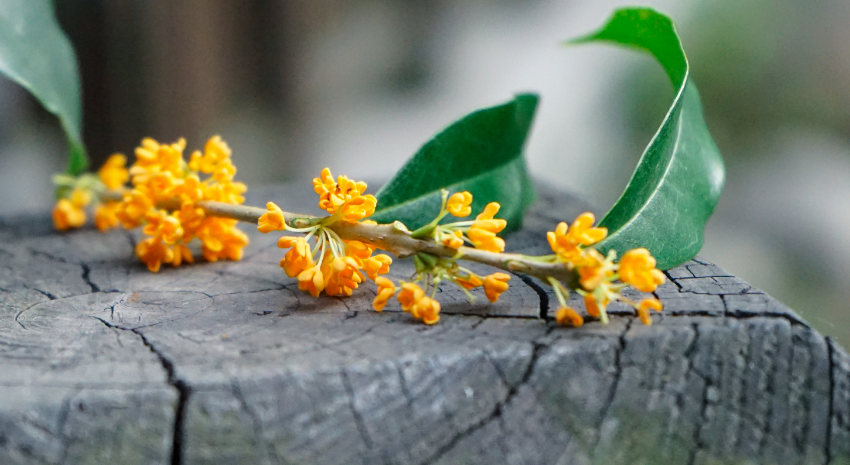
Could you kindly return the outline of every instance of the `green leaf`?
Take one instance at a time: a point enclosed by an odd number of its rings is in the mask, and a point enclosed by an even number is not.
[[[73,48],[56,20],[51,0],[1,0],[0,5],[0,72],[27,89],[49,111],[58,117],[69,141],[70,151],[67,173],[78,176],[89,165],[81,137],[81,96],[79,75]]]
[[[454,192],[467,190],[473,194],[473,213],[478,214],[488,202],[498,202],[502,205],[498,216],[508,221],[508,230],[521,228],[523,211],[534,201],[534,193],[522,152],[534,115],[538,100],[536,95],[524,94],[505,104],[477,111],[461,119],[442,131],[423,146],[377,194],[377,211],[371,218],[383,224],[399,220],[412,230],[427,224],[438,214],[441,203],[440,190],[444,188]]]
[[[644,152],[630,181],[621,197],[599,223],[609,229],[609,237],[598,245],[600,252],[615,249],[621,254],[630,249],[646,246],[656,258],[660,269],[668,269],[688,261],[698,253],[703,244],[705,224],[713,212],[723,188],[725,173],[721,155],[706,126],[698,93],[690,79],[688,62],[672,21],[667,16],[646,8],[618,9],[607,24],[595,33],[573,40],[568,43],[609,42],[634,47],[653,55],[663,67],[676,90],[676,96],[660,128]]]

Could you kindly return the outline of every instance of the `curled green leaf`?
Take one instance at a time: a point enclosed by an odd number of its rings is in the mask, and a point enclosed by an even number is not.
[[[480,212],[488,202],[498,202],[502,205],[498,216],[507,220],[509,229],[521,228],[523,211],[533,202],[534,193],[523,155],[523,149],[534,115],[538,100],[535,94],[522,94],[506,104],[473,112],[446,128],[423,146],[377,194],[378,203],[376,213],[370,218],[382,223],[400,221],[413,230],[426,224],[439,213],[441,202],[441,188],[453,192],[468,191],[473,194],[472,212]]]
[[[81,137],[81,122],[82,118],[80,80],[73,48],[56,20],[51,0],[2,0],[0,4],[0,72],[27,89],[47,110],[57,116],[68,138],[70,151],[67,172],[72,175],[78,175],[86,169],[88,161]]]
[[[698,93],[689,76],[689,66],[674,25],[667,16],[647,8],[627,8],[616,11],[611,19],[597,32],[567,42],[571,44],[606,42],[633,47],[652,54],[663,67],[676,90],[676,96],[661,126],[643,154],[631,179],[621,197],[599,223],[609,229],[609,237],[597,246],[601,251],[616,250],[621,254],[630,249],[645,247],[656,257],[658,268],[669,269],[692,259],[703,246],[705,224],[713,212],[723,188],[725,173],[722,157],[706,126]]]

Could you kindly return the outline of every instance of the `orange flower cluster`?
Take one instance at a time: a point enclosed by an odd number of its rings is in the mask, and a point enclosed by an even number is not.
[[[483,288],[486,296],[491,303],[497,302],[502,293],[506,291],[509,287],[507,283],[510,279],[510,275],[499,272],[486,276],[482,281],[481,277],[466,270],[462,270],[467,272],[466,276],[454,276],[454,281],[463,288],[469,290],[479,287]]]
[[[305,233],[316,237],[316,246],[311,248],[306,237],[282,236],[277,243],[280,248],[289,249],[279,264],[288,276],[297,278],[300,289],[316,297],[323,292],[332,296],[350,296],[367,277],[374,280],[381,274],[388,274],[392,259],[385,255],[372,256],[376,248],[356,240],[343,240],[327,227],[337,221],[360,221],[374,213],[376,201],[373,195],[364,195],[366,183],[353,181],[341,175],[335,183],[328,168],[324,168],[320,177],[313,180],[315,190],[320,196],[319,206],[333,215],[316,224],[303,229],[291,228],[282,210],[272,202],[267,203],[267,212],[258,219],[258,230],[263,233],[286,230]]]
[[[410,313],[416,319],[422,319],[423,323],[430,325],[436,324],[440,318],[441,305],[438,301],[426,295],[424,291],[417,285],[412,283],[403,283],[397,298],[403,310]]]
[[[638,304],[622,296],[619,291],[626,285],[630,285],[643,292],[652,292],[665,281],[665,275],[655,268],[656,261],[645,247],[625,252],[619,263],[615,263],[616,251],[609,251],[608,256],[604,256],[592,246],[607,237],[607,229],[603,227],[593,227],[596,218],[590,213],[583,213],[569,226],[564,222],[560,223],[555,230],[547,233],[547,239],[555,255],[555,259],[565,264],[568,268],[576,270],[581,288],[577,290],[583,296],[588,314],[607,323],[606,307],[612,302],[618,300],[633,305],[644,324],[651,324],[649,309],[660,311],[662,307],[661,302],[656,299],[647,299]],[[556,315],[556,321],[561,324],[569,324],[580,327],[584,319],[573,309],[567,306],[565,295],[568,291],[555,281],[551,281],[561,305]]]
[[[441,306],[438,301],[431,297],[416,283],[408,283],[402,282],[397,298],[402,309],[410,314],[416,319],[420,319],[426,324],[431,325],[438,323]],[[466,270],[466,276],[457,276],[444,272],[436,271],[436,268],[428,272],[442,278],[447,277],[467,290],[482,286],[489,301],[495,303],[503,292],[507,290],[510,277],[508,274],[498,272],[488,276],[483,279],[479,276]],[[379,276],[375,281],[378,286],[377,295],[373,302],[373,308],[380,313],[386,305],[388,300],[395,295],[398,289],[392,281]],[[432,291],[436,292],[436,285],[432,285]]]
[[[281,248],[292,247],[280,263],[289,277],[297,277],[300,290],[309,292],[314,298],[323,292],[331,296],[350,296],[367,277],[376,280],[378,274],[388,274],[392,259],[385,255],[370,256],[374,249],[358,241],[344,241],[346,256],[334,256],[332,251],[328,250],[315,262],[304,238],[298,238],[283,236],[278,243]]]
[[[438,224],[448,214],[457,217],[466,217],[472,213],[471,205],[473,198],[472,194],[467,191],[457,192],[448,197],[448,191],[443,190],[443,204],[437,217],[429,224],[422,228],[422,233],[419,237],[430,236],[438,243],[450,248],[456,249],[468,242],[478,249],[498,253],[504,252],[505,241],[496,235],[504,230],[507,225],[506,220],[494,218],[500,208],[500,204],[496,202],[489,203],[474,221],[466,221],[444,224]]]
[[[607,228],[591,227],[595,221],[594,215],[590,212],[579,215],[570,228],[565,221],[558,224],[555,231],[551,231],[547,233],[547,239],[553,251],[557,254],[560,261],[573,265],[579,265],[583,263],[583,254],[584,248],[597,243],[604,239],[607,235]]]
[[[403,311],[410,313],[416,320],[421,319],[425,324],[432,325],[438,323],[440,318],[441,305],[437,300],[427,296],[424,290],[415,283],[408,283],[402,282],[397,298]],[[389,298],[393,297],[399,289],[395,285],[391,280],[379,276],[375,283],[378,285],[378,291],[373,306],[376,311],[381,312],[385,306]]]
[[[236,169],[231,160],[231,149],[218,135],[207,140],[203,151],[194,151],[188,164],[182,158],[186,143],[183,138],[172,144],[162,144],[147,137],[135,151],[136,161],[129,171],[133,188],[124,192],[122,201],[113,206],[103,216],[103,225],[114,225],[120,222],[126,229],[144,225],[144,233],[149,237],[137,244],[136,255],[153,272],[158,272],[163,262],[176,266],[194,260],[188,245],[195,238],[200,239],[203,257],[210,262],[221,259],[240,260],[244,249],[249,242],[248,237],[236,227],[237,220],[210,216],[198,205],[200,201],[210,200],[233,204],[243,204],[246,187],[243,183],[233,181]],[[201,174],[208,176],[201,181]],[[167,205],[174,211],[168,212]]]
[[[500,253],[504,251],[506,241],[495,235],[505,229],[507,222],[503,219],[495,219],[494,217],[500,208],[500,204],[495,202],[490,202],[485,208],[483,212],[478,215],[466,234],[475,247],[475,248],[496,253]]]
[[[628,251],[624,254],[619,263],[619,279],[623,282],[631,285],[640,291],[645,292],[654,292],[657,287],[665,282],[666,277],[660,270],[655,269],[656,263],[655,259],[646,248],[639,248]]]
[[[319,178],[314,178],[313,183],[315,192],[320,196],[319,207],[338,218],[348,221],[358,221],[368,217],[374,213],[377,201],[373,195],[363,195],[367,187],[366,183],[361,181],[355,182],[341,174],[335,182],[329,168],[323,168]]]

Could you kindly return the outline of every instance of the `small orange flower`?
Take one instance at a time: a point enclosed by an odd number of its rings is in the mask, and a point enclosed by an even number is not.
[[[60,199],[55,206],[52,214],[54,224],[57,230],[64,231],[73,228],[79,228],[85,223],[86,219],[85,211],[67,199]]]
[[[665,275],[659,270],[655,269],[656,261],[647,249],[643,248],[639,248],[628,251],[624,254],[619,264],[619,279],[623,282],[631,285],[642,292],[653,292],[661,284],[666,280]]]
[[[147,223],[143,230],[145,234],[163,241],[168,245],[172,245],[181,239],[183,235],[183,229],[178,219],[162,210],[154,209],[146,214],[145,218]]]
[[[551,248],[559,257],[563,261],[569,263],[573,262],[579,255],[581,251],[577,244],[570,242],[565,238],[568,230],[568,226],[566,222],[560,222],[556,227],[555,231],[551,231],[547,232],[547,239]]]
[[[376,280],[378,274],[385,274],[389,272],[392,261],[391,257],[384,255],[377,255],[363,261],[363,265],[362,267],[371,280]]]
[[[76,188],[72,192],[70,199],[71,203],[78,208],[82,209],[84,207],[90,204],[92,199],[91,194],[87,190]]]
[[[345,249],[346,255],[354,257],[361,260],[365,260],[371,257],[374,250],[374,248],[360,241],[354,240],[343,240],[345,245]]]
[[[421,318],[423,322],[428,325],[432,325],[438,323],[440,318],[441,304],[436,300],[424,295],[417,303],[410,313],[416,318]]]
[[[374,280],[378,287],[377,294],[373,302],[373,308],[380,313],[386,305],[389,298],[390,298],[396,293],[396,285],[390,280],[383,277],[378,277]]]
[[[454,249],[460,248],[464,244],[462,231],[456,230],[451,233],[444,233],[442,236],[442,244],[447,247]]]
[[[570,227],[564,222],[559,223],[554,232],[547,232],[547,238],[551,248],[559,257],[562,261],[578,265],[577,261],[581,258],[581,247],[586,247],[595,244],[607,237],[607,228],[592,227],[595,221],[595,216],[591,213],[587,212],[578,216]]]
[[[206,184],[202,184],[203,194],[203,199],[217,201],[232,204],[243,204],[245,199],[241,194],[245,192],[248,188],[242,182],[229,182],[228,183]]]
[[[350,296],[353,292],[365,278],[360,273],[358,264],[355,258],[351,257],[341,257],[331,258],[328,256],[323,262],[321,269],[324,276],[324,290],[327,295],[334,296]]]
[[[410,312],[417,302],[422,299],[425,295],[424,291],[417,285],[413,283],[402,283],[400,291],[397,298],[403,310]]]
[[[202,184],[197,174],[191,173],[184,178],[175,181],[170,191],[171,196],[180,198],[182,202],[195,202],[204,199],[204,184]]]
[[[189,168],[207,174],[212,174],[221,164],[229,161],[232,151],[225,141],[217,134],[208,140],[205,145],[203,154],[199,151],[193,152],[190,158]]]
[[[301,272],[297,277],[299,289],[304,291],[308,291],[313,297],[317,297],[324,289],[324,277],[322,272],[318,266],[314,266]]]
[[[571,242],[574,242],[583,246],[590,246],[604,239],[607,235],[607,228],[601,227],[592,227],[595,222],[595,216],[591,213],[587,212],[578,216],[572,225],[567,235]]]
[[[563,307],[559,308],[556,314],[555,318],[557,323],[563,325],[570,324],[574,327],[581,327],[584,321],[583,317],[579,314],[573,309],[564,305]]]
[[[584,298],[585,305],[588,315],[595,318],[599,318],[601,314],[600,309],[595,299],[592,294],[586,294]]]
[[[507,282],[511,279],[509,274],[498,272],[484,278],[483,283],[485,294],[490,302],[493,303],[497,302],[501,294],[509,288]]]
[[[336,191],[337,186],[329,169],[326,167],[321,172],[319,178],[314,178],[313,181],[314,190],[318,195],[322,196]]]
[[[342,211],[342,217],[344,220],[354,222],[370,216],[374,213],[377,201],[375,197],[369,194],[354,198],[348,201],[341,207]]]
[[[456,217],[465,217],[470,215],[472,210],[471,208],[472,196],[471,192],[466,191],[462,192],[458,192],[452,195],[448,200],[447,205],[447,209],[449,213]]]
[[[207,261],[214,262],[220,259],[226,259],[234,261],[242,260],[243,254],[243,250],[250,242],[248,236],[236,227],[236,220],[223,219],[219,218],[207,218],[206,221],[214,220],[220,220],[218,228],[211,229],[216,236],[213,241],[211,236],[202,237],[199,235],[203,243],[202,250],[204,257]]]
[[[125,155],[118,153],[111,155],[97,173],[101,180],[108,189],[116,189],[124,185],[129,179],[129,173],[125,166],[127,161]]]
[[[263,233],[267,233],[273,231],[277,231],[284,230],[286,222],[283,212],[274,202],[268,202],[266,206],[268,211],[261,216],[258,222],[258,230]]]
[[[196,237],[201,240],[203,256],[206,260],[214,262],[220,259],[240,260],[243,254],[243,249],[249,242],[248,236],[238,229],[236,220],[217,217],[206,217],[197,229],[195,233]]]
[[[425,295],[424,292],[418,285],[411,283],[403,283],[397,298],[403,310],[410,313],[416,319],[422,319],[425,324],[431,325],[436,324],[439,320],[439,314],[441,310],[441,306],[439,302]]]
[[[120,202],[107,202],[97,206],[95,210],[95,225],[99,231],[106,231],[117,226],[119,221],[116,215],[119,210],[120,212]]]
[[[345,176],[339,176],[337,181],[335,182],[329,168],[324,168],[321,173],[319,178],[314,178],[313,183],[315,192],[320,196],[319,207],[327,211],[332,214],[336,213],[338,208],[357,198],[362,196],[367,187],[367,183],[353,181]]]
[[[198,229],[202,225],[206,215],[203,209],[196,206],[192,201],[184,201],[181,206],[180,210],[174,213],[175,216],[180,222],[184,232],[182,241],[187,243],[195,237]]]
[[[306,240],[302,237],[283,236],[278,241],[278,247],[283,248],[291,248],[280,262],[280,265],[289,277],[295,277],[307,269],[315,266],[309,245]]]
[[[183,262],[190,263],[194,263],[194,259],[190,250],[186,245],[181,243],[174,246],[172,250],[173,250],[173,256],[171,262],[172,266],[179,266]]]
[[[135,149],[136,160],[134,166],[146,167],[155,165],[157,162],[160,145],[157,141],[151,138],[145,138],[141,141],[141,145]]]
[[[212,177],[217,181],[223,183],[232,181],[237,171],[231,160],[227,159],[218,164],[215,169],[212,173]]]
[[[159,271],[162,263],[167,262],[169,263],[173,261],[174,255],[173,250],[164,244],[157,238],[152,237],[139,242],[136,247],[136,254],[139,259],[146,264],[149,270],[155,273]]]
[[[159,173],[152,174],[144,184],[147,188],[146,192],[153,201],[156,202],[169,200],[174,196],[173,192],[176,187],[181,181],[170,172],[157,172]]]
[[[91,201],[91,195],[86,189],[75,188],[71,193],[69,198],[59,200],[53,210],[53,217],[54,225],[58,230],[63,231],[72,228],[79,228],[86,222],[86,214],[84,209]]]
[[[650,309],[657,311],[661,311],[663,307],[662,303],[658,299],[652,298],[642,300],[637,309],[638,316],[645,325],[652,325],[652,320],[650,314]]]
[[[157,163],[159,171],[171,174],[175,177],[181,176],[183,171],[181,164],[183,160],[183,152],[186,146],[186,140],[181,137],[178,141],[172,144],[161,144],[157,153]]]
[[[499,253],[504,252],[505,243],[503,239],[499,238],[496,234],[504,229],[507,224],[506,220],[500,219],[494,219],[495,214],[499,212],[500,206],[497,202],[491,202],[485,208],[483,212],[477,215],[476,219],[467,232],[467,236],[476,248],[492,252]]]
[[[578,267],[579,277],[580,284],[587,290],[592,291],[604,281],[613,276],[616,266],[613,262],[593,248],[589,248],[581,250],[581,261],[582,265]]]
[[[139,226],[142,220],[149,210],[153,208],[153,201],[139,189],[134,189],[129,193],[125,194],[116,215],[126,229],[131,229]]]
[[[474,274],[470,274],[469,276],[464,278],[462,277],[456,277],[456,282],[461,286],[469,290],[483,285],[483,283],[479,276]]]

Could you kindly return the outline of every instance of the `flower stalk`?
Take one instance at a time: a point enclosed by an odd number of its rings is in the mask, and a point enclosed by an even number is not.
[[[606,307],[616,300],[633,306],[644,324],[651,324],[650,310],[661,310],[661,302],[654,298],[635,303],[620,292],[626,285],[650,293],[666,279],[647,249],[639,248],[626,252],[618,263],[615,250],[603,255],[594,247],[607,236],[607,228],[596,226],[593,214],[583,213],[570,226],[564,221],[546,235],[553,254],[536,256],[505,252],[505,240],[498,236],[508,224],[497,216],[501,204],[491,201],[472,220],[472,193],[442,191],[441,209],[431,222],[412,232],[401,221],[381,225],[368,218],[376,212],[377,198],[366,193],[367,183],[342,176],[334,178],[326,167],[313,182],[319,205],[329,215],[320,217],[283,211],[276,203],[268,202],[265,209],[244,205],[246,185],[233,179],[237,171],[231,160],[231,149],[216,135],[200,149],[193,152],[188,162],[184,159],[185,139],[166,145],[147,138],[135,151],[136,162],[127,170],[125,156],[115,153],[96,174],[56,177],[57,203],[52,216],[59,230],[79,227],[86,221],[86,208],[93,204],[97,229],[141,227],[147,238],[136,244],[136,255],[154,273],[164,264],[175,266],[195,261],[190,242],[199,241],[205,260],[240,260],[250,238],[237,228],[238,221],[255,224],[261,233],[280,231],[297,234],[280,236],[277,247],[288,250],[279,265],[288,276],[296,278],[299,289],[313,295],[348,297],[369,278],[379,287],[372,307],[380,313],[390,298],[396,297],[402,309],[429,326],[439,321],[441,306],[436,298],[440,285],[457,285],[472,302],[476,297],[470,291],[479,287],[492,304],[509,289],[510,273],[497,272],[484,276],[458,264],[459,260],[475,262],[504,271],[524,273],[552,286],[560,306],[555,318],[558,323],[575,327],[583,325],[584,317],[568,305],[571,290],[584,297],[587,315],[607,324]],[[396,283],[382,275],[389,273],[393,258],[376,251],[385,251],[399,258],[413,257],[416,273],[407,280]]]
[[[465,246],[454,249],[436,243],[432,240],[417,238],[400,223],[386,224],[373,224],[338,221],[327,226],[343,239],[360,241],[390,252],[400,258],[407,258],[422,253],[448,258],[456,258],[483,264],[507,271],[517,272],[544,279],[552,277],[564,283],[567,287],[574,288],[578,282],[578,275],[561,263],[554,261],[554,256],[542,257],[537,257],[511,253],[496,253]],[[262,208],[214,201],[199,201],[196,206],[203,209],[206,215],[232,219],[247,223],[258,224],[260,217],[268,211]],[[297,229],[313,226],[322,218],[304,214],[293,213],[283,211],[287,226]],[[158,207],[172,211],[180,210],[179,200],[174,201],[158,203]],[[104,193],[104,199],[120,200],[124,195],[122,191],[111,190]]]

